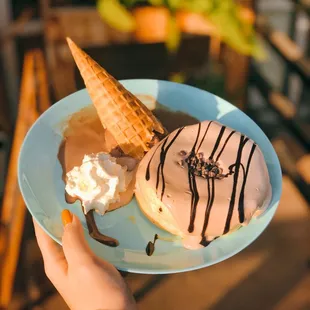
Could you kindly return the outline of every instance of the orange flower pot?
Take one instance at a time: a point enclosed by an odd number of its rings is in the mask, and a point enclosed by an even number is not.
[[[245,7],[240,7],[238,13],[240,18],[244,20],[246,22],[250,24],[253,24],[255,22],[256,16],[253,10],[250,9]]]
[[[151,7],[145,6],[147,7],[141,7],[133,9],[133,15],[135,19],[136,23],[136,28],[134,34],[136,40],[141,43],[152,43],[163,42],[166,40],[168,32],[169,22],[170,13],[168,9],[163,7]]]
[[[198,13],[186,11],[177,11],[176,16],[177,22],[182,32],[191,34],[204,35],[214,35],[218,32],[214,24],[209,21],[202,15]]]

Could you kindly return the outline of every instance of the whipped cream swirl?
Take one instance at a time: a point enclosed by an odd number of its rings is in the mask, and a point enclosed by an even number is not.
[[[84,155],[81,167],[75,167],[65,175],[67,180],[65,189],[68,194],[73,197],[77,197],[82,203],[85,215],[89,210],[94,209],[103,215],[108,209],[110,204],[120,201],[120,193],[125,191],[132,178],[132,173],[128,171],[126,166],[119,165],[114,157],[107,153],[101,152],[96,154]]]

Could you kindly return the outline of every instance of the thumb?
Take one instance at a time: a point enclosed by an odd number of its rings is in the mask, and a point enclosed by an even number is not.
[[[66,209],[62,211],[62,219],[64,226],[64,233],[62,239],[63,248],[64,254],[68,263],[68,268],[71,265],[78,265],[88,263],[95,257],[86,241],[84,234],[82,225],[78,217]]]

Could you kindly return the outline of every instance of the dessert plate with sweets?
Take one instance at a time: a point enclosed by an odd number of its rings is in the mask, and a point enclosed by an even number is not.
[[[62,228],[60,213],[64,209],[69,209],[81,219],[87,240],[95,253],[124,271],[140,273],[170,273],[194,270],[220,262],[236,254],[253,242],[264,230],[271,220],[278,206],[282,188],[281,170],[277,156],[270,142],[263,132],[248,116],[226,101],[205,91],[185,85],[155,80],[133,80],[117,81],[69,38],[68,45],[86,85],[86,89],[76,92],[56,103],[40,116],[27,134],[20,153],[18,174],[20,188],[28,209],[34,218],[55,241],[61,244]]]

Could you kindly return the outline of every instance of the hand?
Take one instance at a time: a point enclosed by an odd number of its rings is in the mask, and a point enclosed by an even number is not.
[[[62,238],[63,248],[55,243],[34,220],[35,232],[38,244],[42,253],[45,271],[47,276],[62,296],[68,305],[73,310],[103,310],[107,309],[124,310],[130,310],[137,309],[133,297],[120,274],[113,265],[95,256],[89,247],[84,237],[83,230],[80,220],[68,210],[62,211],[62,219],[64,226],[64,233]]]

